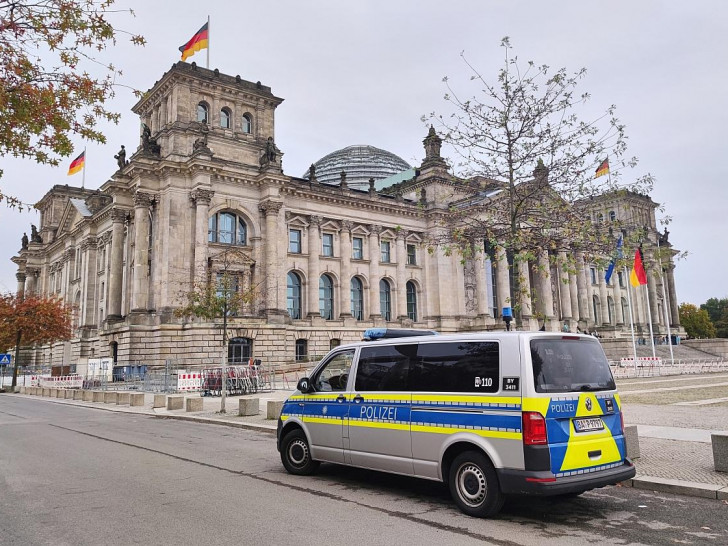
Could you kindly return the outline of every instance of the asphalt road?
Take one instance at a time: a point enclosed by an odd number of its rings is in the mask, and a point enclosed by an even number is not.
[[[571,500],[535,499],[510,499],[497,519],[481,520],[466,517],[456,509],[442,484],[323,464],[316,477],[290,477],[281,466],[272,436],[244,430],[76,407],[46,400],[0,394],[0,545],[57,544],[307,544],[346,543],[398,545],[449,544],[545,545],[550,544],[728,544],[728,502],[675,496],[617,487],[601,489]]]

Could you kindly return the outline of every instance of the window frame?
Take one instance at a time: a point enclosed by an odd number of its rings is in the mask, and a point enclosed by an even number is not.
[[[391,321],[392,308],[391,285],[385,278],[379,280],[380,309],[380,314],[383,319],[387,321]]]
[[[304,338],[300,338],[295,340],[295,361],[300,362],[305,361],[308,357],[308,340]]]
[[[352,244],[352,259],[357,260],[363,260],[364,256],[364,251],[363,238],[359,237],[353,237]]]
[[[292,254],[302,254],[302,230],[294,228],[289,228],[288,247],[288,252]],[[293,236],[295,233],[297,237],[297,240],[294,240]]]
[[[196,120],[198,123],[209,124],[210,120],[210,108],[208,104],[204,101],[200,101],[197,105],[196,110]],[[201,110],[204,111],[204,116],[202,120],[200,114]]]
[[[333,279],[329,274],[324,274],[319,277],[319,310],[320,316],[326,320],[333,320],[335,308],[334,304],[335,300],[335,284]]]
[[[334,257],[334,233],[323,233],[321,241],[322,241],[322,256],[327,257]]]
[[[352,348],[338,351],[330,355],[316,370],[312,375],[310,383],[315,392],[345,392],[347,389],[349,375],[350,377],[352,365],[354,361],[356,350]],[[346,359],[348,355],[348,368],[342,367],[342,372],[337,377],[339,380],[344,379],[344,384],[338,383],[336,389],[328,382],[330,389],[324,389],[320,388],[321,384],[320,379],[322,374],[327,370],[328,366],[335,362],[342,357]]]
[[[253,125],[252,115],[247,112],[242,115],[241,120],[241,129],[242,133],[247,134],[251,134]]]
[[[408,318],[414,322],[417,322],[417,302],[417,287],[413,281],[406,281],[406,296],[407,314]]]
[[[294,271],[289,271],[287,275],[287,298],[286,302],[287,306],[287,310],[292,320],[300,320],[302,316],[302,281],[300,275]],[[291,279],[295,279],[296,282],[290,283]]]
[[[216,212],[208,217],[208,243],[213,243],[234,246],[247,246],[248,225],[244,217],[234,211],[226,209]],[[230,241],[221,241],[221,217],[232,218],[232,231],[226,228],[225,233],[229,235]]]
[[[416,245],[412,244],[406,244],[406,252],[407,256],[406,260],[406,264],[414,266],[417,265],[416,249]]]
[[[387,240],[380,242],[380,263],[391,263],[391,242]]]
[[[220,111],[220,127],[223,129],[231,129],[232,121],[232,114],[231,110],[227,107],[223,107]],[[223,124],[223,120],[226,120],[226,125]]]
[[[357,320],[363,320],[364,314],[364,285],[360,278],[354,276],[351,280],[350,297],[351,295],[351,313],[353,318]],[[358,294],[359,300],[355,299]],[[358,314],[357,311],[357,303],[358,305]]]

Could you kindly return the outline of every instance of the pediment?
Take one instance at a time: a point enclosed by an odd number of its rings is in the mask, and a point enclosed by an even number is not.
[[[248,253],[236,248],[233,247],[221,250],[211,249],[210,254],[210,260],[215,269],[224,269],[228,267],[235,269],[241,266],[247,266],[255,264],[255,260]]]
[[[351,233],[355,236],[368,237],[370,234],[369,230],[367,230],[364,226],[360,225],[356,225],[356,226],[352,228]]]
[[[413,244],[421,243],[423,239],[422,238],[419,233],[409,233],[406,238],[406,242]]]
[[[61,216],[57,233],[57,238],[66,233],[70,233],[80,224],[86,219],[79,211],[77,207],[72,204],[70,200],[67,203]]]
[[[396,234],[395,230],[387,228],[388,229],[383,229],[380,234],[380,239],[392,239],[392,240],[396,238]]]
[[[340,227],[339,223],[331,220],[328,220],[324,222],[323,221],[320,227],[321,231],[336,232],[340,231]]]
[[[308,229],[309,223],[303,215],[291,214],[286,220],[288,228],[293,228]]]

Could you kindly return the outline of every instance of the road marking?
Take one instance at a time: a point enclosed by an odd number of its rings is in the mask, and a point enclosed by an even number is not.
[[[660,392],[675,391],[694,389],[703,389],[711,387],[715,387],[728,386],[728,382],[721,383],[713,383],[697,385],[689,385],[677,387],[665,387],[653,389],[647,389],[628,391],[621,391],[619,396],[623,397],[634,394],[640,394]]]
[[[722,398],[717,398],[701,400],[684,402],[680,402],[671,404],[671,405],[684,406],[698,406],[714,404],[725,402],[728,402],[728,397],[724,397]]]

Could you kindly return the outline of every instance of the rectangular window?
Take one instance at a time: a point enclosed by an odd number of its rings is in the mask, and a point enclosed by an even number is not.
[[[409,391],[409,365],[411,357],[416,353],[417,344],[410,345],[367,347],[362,348],[357,369],[355,391]]]
[[[543,393],[558,393],[612,390],[616,388],[606,357],[597,340],[579,339],[570,340],[556,339],[540,339],[531,341],[531,355],[536,392]]]
[[[500,379],[499,368],[499,346],[497,342],[438,342],[436,343],[423,343],[418,346],[416,358],[412,364],[411,379],[413,391],[434,392],[468,392],[489,393],[498,392]]]
[[[363,239],[358,237],[353,237],[352,255],[352,259],[359,260],[363,260]]]
[[[618,283],[621,288],[625,288],[623,272],[619,271],[621,272],[618,272]]]
[[[295,343],[295,357],[296,361],[302,361],[306,359],[307,355],[307,339],[297,339]]]
[[[291,229],[289,232],[289,253],[301,254],[301,230]]]
[[[390,241],[382,241],[380,247],[381,245],[381,257],[380,261],[383,263],[390,263],[391,259],[390,248]]]
[[[324,233],[322,239],[322,252],[323,256],[330,257],[334,257],[334,247],[333,249],[334,242],[334,238],[333,234],[328,234]]]
[[[597,277],[597,273],[596,268],[590,268],[590,274],[591,284],[598,284]]]
[[[417,265],[416,254],[416,246],[412,244],[408,244],[407,247],[407,265]]]

